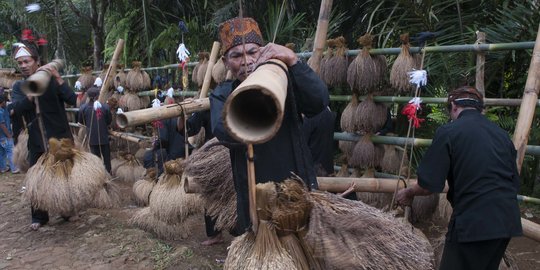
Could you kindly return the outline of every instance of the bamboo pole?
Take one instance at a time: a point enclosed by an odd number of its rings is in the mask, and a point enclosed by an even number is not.
[[[248,181],[248,185],[249,207],[249,212],[252,224],[252,230],[256,235],[258,228],[258,218],[256,206],[256,180],[254,158],[254,153],[253,144],[247,144],[247,153],[248,159],[247,157]]]
[[[208,110],[210,107],[210,103],[208,98],[201,99],[193,100],[186,102],[166,105],[156,108],[151,108],[126,112],[117,115],[117,123],[120,128],[125,128],[131,126],[135,126],[152,122],[158,120],[167,119],[180,116],[184,114],[189,114],[198,111]]]
[[[196,91],[175,91],[173,94],[173,96],[195,96],[199,93]],[[155,90],[151,90],[147,91],[142,91],[137,93],[138,96],[155,96]]]
[[[484,99],[484,104],[487,106],[520,106],[522,101],[521,99],[509,99],[489,98]],[[394,103],[405,104],[409,102],[413,97],[401,96],[374,96],[372,100],[376,102],[387,103]],[[429,97],[422,97],[422,102],[428,104],[447,104],[447,98]],[[330,95],[330,101],[338,101],[349,102],[353,97],[349,95]],[[359,101],[366,99],[366,96],[358,97]],[[535,105],[540,107],[540,101]]]
[[[341,193],[348,189],[351,183],[355,184],[354,191],[357,192],[387,193],[394,193],[396,186],[396,179],[374,178],[369,178],[363,177],[359,178],[349,177],[317,177],[318,184],[320,190],[336,193]],[[406,186],[410,186],[416,183],[418,181],[415,179],[411,179],[407,180],[399,180],[399,188],[405,188]],[[447,192],[448,186],[446,185],[442,193]],[[405,187],[405,182],[407,184]]]
[[[540,242],[540,225],[538,224],[523,218],[521,218],[521,220],[523,231],[523,235],[527,237],[536,241]]]
[[[517,199],[520,201],[528,203],[539,204],[540,204],[540,199],[538,198],[530,197],[522,195],[517,195]]]
[[[529,134],[532,123],[534,117],[536,104],[538,100],[538,96],[540,89],[540,24],[538,29],[538,31],[529,69],[521,105],[513,139],[514,144],[517,151],[517,156],[516,160],[518,170],[520,173],[525,153]]]
[[[312,55],[309,61],[308,60],[308,65],[318,74],[320,70],[320,64],[326,42],[330,14],[331,12],[333,0],[322,0],[320,5],[320,9],[319,14],[316,31],[315,35],[314,44]]]
[[[485,62],[485,53],[483,52],[477,52],[476,55],[476,73],[475,88],[483,95],[481,96],[485,98],[484,76]],[[477,31],[477,40],[475,44],[484,44],[486,41],[486,33]]]
[[[118,62],[120,55],[121,54],[124,47],[124,40],[122,39],[118,39],[117,44],[104,80],[102,84],[102,85],[98,99],[100,103],[105,103],[110,84],[111,84],[114,76],[113,71],[115,73]]]
[[[129,141],[137,143],[141,143],[141,142],[149,140],[151,138],[145,139],[138,137],[133,136],[133,135],[121,132],[113,131],[109,131],[109,134],[115,137],[123,139]]]
[[[214,40],[208,64],[200,94],[199,99],[207,97],[207,93],[210,87],[210,86],[212,79],[212,70],[216,62],[218,55],[219,55],[220,43]]]

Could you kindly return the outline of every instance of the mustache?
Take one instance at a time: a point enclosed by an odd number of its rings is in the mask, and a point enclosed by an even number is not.
[[[246,66],[242,65],[240,68],[238,74],[240,75],[244,75],[244,74],[248,75],[250,74],[254,71],[256,66],[253,64],[251,64]]]

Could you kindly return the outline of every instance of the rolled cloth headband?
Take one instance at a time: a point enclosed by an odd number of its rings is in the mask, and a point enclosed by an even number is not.
[[[448,98],[448,104],[450,105],[452,101],[457,105],[465,107],[474,107],[480,110],[482,109],[484,105],[482,95],[477,89],[468,86],[464,86],[454,90],[449,93]]]
[[[20,57],[30,56],[31,57],[38,57],[38,55],[37,51],[30,48],[26,45],[22,43],[15,43],[14,46],[15,46],[14,53],[14,59],[16,59]]]
[[[231,48],[238,45],[245,43],[254,43],[262,46],[264,42],[262,38],[261,32],[256,21],[251,18],[234,18],[224,22],[219,25],[219,35],[222,46],[221,51],[223,55]]]

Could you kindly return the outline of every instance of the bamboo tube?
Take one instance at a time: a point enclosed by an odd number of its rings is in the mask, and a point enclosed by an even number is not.
[[[485,53],[483,52],[477,52],[476,57],[476,73],[475,88],[483,95],[481,96],[485,98],[484,76],[485,58]],[[476,44],[484,44],[486,40],[486,33],[477,31],[477,39]]]
[[[212,70],[216,62],[218,55],[219,55],[220,43],[214,40],[208,64],[200,94],[199,99],[207,97],[207,93],[210,87],[210,86],[212,79]]]
[[[370,178],[338,177],[317,177],[318,184],[320,190],[337,193],[341,193],[348,189],[351,183],[355,183],[354,191],[357,192],[388,193],[394,193],[396,186],[396,179],[374,178]],[[405,187],[404,183],[406,182],[408,187],[414,184],[418,181],[415,179],[410,179],[408,180],[399,181],[399,188],[403,188]],[[447,192],[448,188],[446,184],[445,190],[444,188],[443,193]]]
[[[521,221],[523,230],[523,234],[524,236],[534,240],[540,242],[540,225],[538,224],[523,218],[521,218]]]
[[[124,133],[115,131],[109,131],[109,134],[116,137],[129,141],[133,142],[138,143],[145,141],[147,140],[137,137],[133,136],[129,134]]]
[[[536,42],[533,52],[527,78],[521,105],[513,139],[514,144],[517,151],[517,156],[516,160],[518,170],[520,173],[523,161],[528,140],[528,138],[535,112],[535,106],[538,100],[538,95],[540,91],[540,25],[537,33]]]
[[[111,83],[115,73],[119,58],[124,46],[124,40],[122,39],[118,39],[117,44],[104,80],[102,84],[102,85],[98,99],[100,103],[106,103],[107,93],[109,91],[109,87]]]
[[[196,96],[198,92],[196,91],[175,91],[173,94],[173,96]],[[137,93],[138,96],[149,96],[154,97],[155,95],[155,90],[152,90],[148,91],[142,91]]]
[[[184,114],[189,114],[198,111],[208,110],[210,107],[210,103],[208,98],[201,99],[193,100],[192,101],[166,105],[156,108],[151,108],[126,112],[117,115],[117,123],[119,127],[123,128],[131,126],[135,126],[159,120],[177,117]]]
[[[333,0],[322,0],[320,6],[318,21],[316,30],[314,42],[313,53],[308,63],[311,68],[318,74],[320,69],[320,64],[324,48],[326,43],[326,39],[328,30],[329,19],[332,7]]]
[[[22,92],[29,96],[40,96],[46,91],[48,86],[51,79],[51,75],[48,71],[44,70],[39,70],[30,76],[22,83],[21,88]],[[51,62],[47,64],[51,66],[59,72],[63,69],[64,65],[64,60],[56,59]]]
[[[256,234],[258,229],[258,225],[259,221],[257,213],[256,200],[256,180],[254,158],[254,153],[253,144],[247,144],[247,153],[248,157],[247,161],[248,171],[248,184],[249,206],[249,211],[250,217],[252,224],[252,231]]]
[[[539,204],[540,204],[540,199],[526,196],[522,195],[517,195],[517,199],[520,201],[528,203]]]

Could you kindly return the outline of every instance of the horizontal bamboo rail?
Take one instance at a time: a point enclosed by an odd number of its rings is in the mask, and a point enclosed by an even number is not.
[[[507,99],[489,98],[484,99],[484,104],[488,106],[509,106],[516,107],[521,105],[522,99]],[[375,102],[388,103],[395,103],[404,104],[409,102],[413,97],[400,96],[402,97],[392,96],[374,96],[373,99]],[[421,97],[422,103],[431,104],[447,104],[447,98],[427,97]],[[347,102],[352,99],[352,95],[330,95],[330,101],[340,101]],[[358,99],[363,100],[367,97],[363,96]],[[540,106],[540,102],[539,100],[535,106]]]

